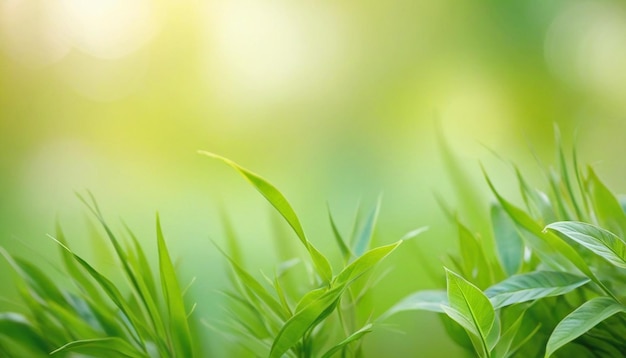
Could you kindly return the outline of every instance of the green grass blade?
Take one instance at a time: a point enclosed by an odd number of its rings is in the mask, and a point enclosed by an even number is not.
[[[319,297],[308,304],[293,315],[284,325],[274,340],[269,357],[274,358],[282,357],[287,351],[300,342],[304,335],[329,315],[335,309],[340,298],[346,286],[340,286],[329,290]]]
[[[363,255],[368,249],[374,232],[374,230],[379,213],[381,204],[381,198],[379,198],[376,205],[370,212],[363,224],[355,240],[352,244],[352,250],[356,257]]]
[[[205,151],[199,151],[199,153],[222,161],[230,166],[238,172],[263,195],[266,199],[279,213],[284,218],[294,231],[302,243],[308,251],[320,276],[325,282],[329,282],[333,278],[332,269],[327,259],[310,243],[306,237],[300,221],[292,207],[280,191],[262,177],[240,166],[236,163],[224,157]]]
[[[491,303],[485,294],[479,289],[455,273],[446,268],[447,290],[449,306],[442,306],[447,315],[469,331],[481,339],[486,354],[488,355],[490,348],[495,343],[492,341],[487,341],[495,322],[495,311]]]
[[[425,290],[423,291],[419,291],[408,296],[395,304],[377,319],[377,321],[382,321],[397,313],[406,311],[421,310],[440,313],[445,313],[441,305],[449,305],[448,301],[447,292],[443,290]]]
[[[588,166],[588,176],[587,181],[588,191],[591,199],[595,214],[600,224],[608,229],[617,233],[622,236],[626,235],[626,215],[621,206],[618,199],[614,195],[597,176],[592,168]]]
[[[186,357],[193,357],[193,351],[191,341],[191,336],[187,318],[187,313],[182,294],[174,266],[172,263],[162,232],[159,216],[157,214],[156,219],[156,227],[161,285],[168,311],[171,337],[173,342],[173,352],[175,356]]]
[[[144,251],[138,240],[136,236],[128,226],[124,222],[124,226],[131,239],[137,260],[137,273],[139,273],[148,291],[147,295],[156,299],[158,297],[157,294],[156,284],[148,261]]]
[[[266,306],[279,317],[283,319],[287,319],[290,316],[289,311],[285,310],[282,306],[268,291],[264,286],[229,256],[216,245],[218,249],[226,258],[230,262],[231,266],[243,284],[245,289],[249,291],[263,301]]]
[[[547,230],[551,230],[557,232],[574,241],[580,244],[606,260],[617,267],[626,268],[626,243],[614,234],[608,231],[590,224],[579,222],[557,222],[551,224],[546,227]]]
[[[353,333],[341,342],[334,346],[325,353],[321,358],[329,358],[343,349],[349,344],[360,339],[368,333],[372,332],[372,325],[373,324],[369,323],[364,326],[358,330]]]
[[[93,301],[99,306],[105,306],[105,304],[100,293],[94,284],[77,264],[71,253],[64,249],[63,247],[69,247],[67,241],[59,223],[57,221],[56,230],[56,238],[63,246],[58,246],[64,266],[66,270],[72,278],[77,286]]]
[[[488,288],[485,292],[496,310],[497,309],[510,305],[540,299],[545,297],[558,296],[569,292],[589,282],[588,278],[564,272],[546,271],[538,271],[529,273],[512,276]]]
[[[576,217],[580,220],[585,217],[584,212],[579,204],[575,193],[574,192],[569,173],[568,167],[563,148],[561,141],[560,132],[555,124],[555,134],[556,140],[557,154],[560,172],[561,179],[564,184],[568,194],[570,198],[571,203],[574,208],[576,215]]]
[[[483,249],[483,245],[471,231],[457,219],[456,222],[458,230],[460,252],[462,259],[460,263],[463,269],[462,273],[478,286],[479,288],[483,288],[489,285],[492,281],[493,274],[490,267]]]
[[[51,356],[64,356],[69,353],[76,353],[102,357],[103,356],[108,356],[135,358],[144,358],[146,355],[138,351],[128,343],[122,339],[115,337],[108,338],[99,338],[82,340],[71,342],[57,349],[50,353]]]
[[[45,335],[41,332],[24,316],[17,313],[4,312],[0,314],[0,335],[7,335],[11,341],[19,343],[26,347],[39,352],[49,352],[50,346],[46,340]]]
[[[111,300],[121,311],[126,317],[134,328],[129,328],[129,332],[133,338],[136,334],[137,343],[144,344],[143,336],[142,332],[146,331],[145,325],[137,317],[135,313],[130,307],[117,287],[107,278],[96,270],[87,262],[64,245],[57,241],[57,243],[70,253],[73,257],[91,276],[98,284]]]
[[[328,207],[328,214],[331,227],[335,240],[342,254],[344,261],[347,261],[353,254],[340,233],[336,225],[334,220],[329,205]]]
[[[491,218],[498,255],[501,264],[507,276],[515,275],[519,270],[522,264],[524,249],[524,242],[511,218],[506,213],[499,204],[495,204],[491,206]]]
[[[546,348],[545,358],[550,356],[561,347],[582,335],[601,322],[613,315],[617,313],[626,311],[626,307],[620,304],[611,298],[605,297],[596,297],[586,302],[566,317],[556,326],[549,339]]]
[[[333,281],[333,287],[337,287],[346,286],[372,268],[397,248],[403,241],[400,240],[392,244],[375,248],[370,250],[359,257],[353,262],[342,270],[335,278]]]

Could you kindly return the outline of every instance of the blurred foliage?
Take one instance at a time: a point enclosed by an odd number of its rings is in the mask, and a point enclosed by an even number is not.
[[[556,121],[565,133],[579,132],[578,147],[588,161],[620,162],[626,143],[616,136],[625,130],[626,7],[622,1],[540,1],[510,2],[454,0],[311,2],[120,0],[7,0],[0,3],[0,244],[20,256],[40,256],[54,247],[44,235],[52,229],[57,215],[71,233],[90,235],[90,225],[84,225],[84,211],[72,192],[89,187],[100,200],[102,206],[125,218],[141,237],[151,237],[151,213],[158,208],[172,237],[172,253],[189,258],[179,265],[190,277],[204,267],[193,290],[207,301],[198,303],[199,315],[215,315],[222,301],[210,292],[224,283],[227,276],[205,237],[223,238],[219,210],[225,210],[234,222],[249,222],[236,233],[246,240],[243,254],[254,264],[267,268],[275,254],[255,255],[270,242],[269,209],[238,183],[227,170],[209,166],[195,153],[200,148],[220,153],[270,177],[291,198],[313,242],[322,249],[334,244],[330,229],[320,224],[327,216],[324,199],[329,200],[339,227],[350,221],[357,200],[369,206],[381,192],[385,194],[375,240],[398,236],[416,226],[431,225],[425,245],[432,257],[442,256],[455,240],[437,208],[432,189],[454,205],[437,150],[434,120],[438,121],[454,149],[462,154],[465,166],[480,160],[493,166],[490,150],[517,161],[522,167],[534,160],[526,154],[529,142],[541,160],[551,148],[552,124]],[[394,284],[382,284],[372,297],[389,305],[407,293],[434,285],[409,250],[397,253],[400,267],[413,273],[408,277],[393,272]],[[437,354],[447,345],[443,339],[418,334],[416,339],[394,341],[399,356],[419,345],[428,347],[425,356]],[[74,244],[72,248],[106,271],[115,264],[85,240]],[[616,164],[596,168],[614,190],[622,193],[624,169]],[[379,342],[398,339],[392,334],[373,336],[365,344],[374,355],[386,353]],[[424,331],[410,320],[394,318],[409,334]],[[9,266],[0,263],[0,274],[8,275]],[[444,332],[435,322],[428,332]],[[2,296],[17,297],[8,287]],[[201,246],[206,256],[194,255]]]

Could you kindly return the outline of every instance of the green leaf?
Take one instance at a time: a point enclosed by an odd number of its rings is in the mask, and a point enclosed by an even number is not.
[[[378,216],[380,209],[381,202],[381,198],[379,196],[376,206],[372,209],[364,223],[363,223],[358,236],[354,242],[353,241],[352,250],[357,258],[362,255],[367,251],[371,241]]]
[[[49,347],[44,335],[23,315],[16,313],[4,312],[6,313],[0,313],[0,335],[7,335],[14,342],[18,342],[29,348],[42,352],[47,352]]]
[[[352,256],[352,252],[339,232],[336,225],[334,220],[329,205],[328,208],[328,214],[331,227],[335,240],[340,249],[344,260],[346,261]]]
[[[269,358],[279,358],[300,341],[307,331],[313,328],[329,315],[335,308],[346,286],[340,286],[329,290],[296,312],[284,325],[274,340]]]
[[[372,332],[372,324],[368,323],[363,327],[353,333],[341,342],[334,346],[325,353],[321,358],[329,358],[331,357],[349,344],[360,339],[368,333]]]
[[[496,342],[488,341],[488,337],[495,323],[495,311],[491,303],[482,291],[455,273],[446,268],[447,288],[449,306],[442,306],[446,314],[470,332],[481,339],[486,354],[490,353],[490,347]]]
[[[301,224],[295,212],[287,200],[280,191],[262,177],[240,166],[236,163],[224,157],[205,151],[199,151],[199,153],[222,161],[230,166],[238,172],[263,195],[266,199],[280,214],[292,228],[302,243],[308,251],[320,276],[325,282],[329,282],[333,278],[332,269],[328,261],[307,239]]]
[[[290,315],[288,311],[283,308],[281,304],[277,301],[275,297],[271,295],[267,289],[249,273],[217,246],[218,249],[226,258],[230,262],[231,266],[243,284],[244,288],[249,291],[260,299],[280,318],[285,319]]]
[[[337,287],[346,286],[372,268],[379,262],[396,249],[403,241],[400,240],[392,244],[375,248],[370,250],[359,257],[353,262],[342,270],[335,278],[333,281],[333,286]]]
[[[588,172],[587,185],[589,194],[594,208],[595,214],[601,225],[621,235],[626,235],[626,213],[623,211],[618,199],[615,196],[604,184],[597,176],[592,168],[588,166]]]
[[[556,222],[547,226],[546,229],[555,231],[580,244],[606,260],[617,267],[626,268],[626,243],[621,239],[612,233],[596,226],[579,222]]]
[[[165,302],[167,307],[170,327],[169,331],[171,335],[174,355],[184,357],[193,357],[190,331],[187,319],[187,315],[182,294],[176,273],[169,254],[163,235],[158,214],[156,215],[156,227],[160,274],[162,291],[165,298]]]
[[[495,309],[518,303],[540,299],[546,297],[562,295],[571,291],[589,282],[588,278],[563,272],[547,271],[537,271],[513,276],[488,288],[485,293],[492,303]]]
[[[491,206],[491,218],[498,255],[503,268],[508,277],[518,272],[522,264],[524,249],[524,244],[515,224],[500,205],[496,204]]]
[[[384,320],[399,312],[417,310],[422,310],[440,313],[444,313],[442,306],[445,305],[449,305],[448,301],[447,292],[442,290],[426,290],[422,291],[419,291],[406,297],[394,305],[378,318],[378,322]]]
[[[545,357],[548,357],[561,347],[582,335],[598,324],[616,313],[626,311],[626,307],[609,297],[596,297],[586,302],[566,317],[556,326],[549,339],[547,344]]]
[[[144,358],[145,355],[138,351],[126,341],[120,338],[114,337],[103,338],[80,340],[69,343],[61,347],[50,353],[51,356],[61,356],[68,353],[76,353],[97,356],[108,356],[138,358]]]
[[[536,222],[526,213],[509,202],[498,193],[493,184],[485,172],[484,174],[489,186],[500,204],[503,208],[516,223],[529,232],[546,243],[552,252],[561,255],[566,258],[580,270],[584,274],[588,277],[609,295],[614,295],[597,277],[590,269],[584,259],[580,256],[576,250],[551,232],[545,232],[541,226]]]

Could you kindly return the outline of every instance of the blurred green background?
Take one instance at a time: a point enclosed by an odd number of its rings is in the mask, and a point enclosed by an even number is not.
[[[526,1],[462,0],[326,1],[0,0],[0,244],[11,252],[45,262],[56,262],[56,246],[46,237],[58,217],[75,249],[113,276],[116,263],[90,242],[86,211],[73,192],[91,189],[112,224],[122,219],[135,229],[150,252],[154,253],[154,211],[160,212],[170,248],[179,260],[184,282],[198,276],[193,289],[200,302],[196,314],[210,320],[223,314],[224,302],[215,291],[226,287],[225,264],[208,239],[224,242],[218,211],[224,207],[240,236],[249,269],[269,272],[278,259],[271,235],[275,215],[261,197],[230,169],[195,152],[200,149],[219,153],[268,178],[291,200],[313,242],[332,257],[339,258],[327,220],[327,201],[346,234],[358,203],[370,208],[382,192],[384,200],[375,242],[388,243],[417,227],[429,225],[431,231],[402,247],[386,265],[395,268],[370,298],[381,311],[411,291],[443,285],[427,277],[426,265],[442,272],[439,257],[456,249],[455,231],[445,221],[432,193],[439,193],[456,206],[454,183],[445,169],[436,138],[438,125],[474,180],[487,208],[488,196],[477,164],[482,161],[503,190],[514,185],[510,171],[491,151],[515,162],[539,179],[531,150],[549,164],[553,150],[553,123],[557,123],[569,145],[578,131],[577,145],[583,161],[593,163],[611,188],[625,192],[623,157],[626,107],[626,4],[621,1],[530,0]],[[433,314],[407,313],[391,320],[406,334],[380,330],[366,339],[367,352],[373,357],[382,355],[436,357],[462,354],[447,338]],[[0,263],[1,296],[10,302],[16,296],[6,263]],[[208,333],[206,344],[217,354],[225,354],[223,343]],[[3,299],[0,308],[13,307]]]

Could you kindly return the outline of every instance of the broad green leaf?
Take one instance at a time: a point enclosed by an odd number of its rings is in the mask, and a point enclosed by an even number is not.
[[[495,309],[518,303],[540,299],[546,297],[562,295],[575,289],[589,282],[588,278],[564,272],[546,271],[537,271],[534,272],[512,276],[488,288],[485,293],[492,303]]]
[[[595,213],[595,214],[601,225],[621,235],[626,235],[626,215],[621,206],[618,199],[614,195],[597,176],[592,168],[588,166],[588,173],[587,182],[588,190]]]
[[[360,339],[368,333],[372,332],[372,324],[368,323],[363,327],[353,333],[341,342],[334,346],[325,353],[321,358],[329,358],[344,348],[349,344]]]
[[[525,315],[526,310],[529,306],[524,306],[521,310],[515,309],[513,313],[516,315],[513,317],[513,322],[504,326],[504,322],[503,325],[503,331],[494,349],[493,356],[498,357],[507,357],[511,349],[511,346],[520,329],[523,320]],[[501,311],[501,317],[505,317],[505,314],[510,312],[505,311]],[[510,309],[516,308],[523,305],[520,305],[515,307],[511,307]],[[504,321],[505,318],[500,318]]]
[[[493,342],[487,340],[494,325],[495,319],[495,311],[490,301],[481,290],[458,275],[446,268],[447,290],[449,306],[442,306],[446,314],[470,332],[480,338],[483,343],[485,349],[485,353],[488,353]]]
[[[336,287],[346,286],[372,268],[379,262],[396,249],[403,241],[400,240],[392,244],[375,248],[368,251],[359,257],[353,262],[342,270],[335,278],[332,284]]]
[[[169,318],[170,331],[173,347],[173,351],[174,355],[184,357],[193,357],[190,331],[187,319],[187,315],[182,294],[175,269],[172,263],[163,235],[158,214],[156,215],[156,227],[159,264],[162,292],[164,296]]]
[[[378,216],[380,209],[381,202],[381,198],[379,196],[376,206],[372,209],[364,223],[363,223],[359,233],[355,240],[352,244],[352,250],[356,257],[363,255],[367,251],[371,241]]]
[[[556,222],[547,226],[546,229],[555,231],[580,244],[603,258],[617,267],[626,268],[626,243],[621,239],[612,233],[596,226],[579,222]]]
[[[222,161],[230,166],[238,172],[263,195],[272,206],[276,209],[292,228],[302,243],[309,252],[320,276],[325,282],[329,282],[333,278],[332,269],[328,261],[307,239],[301,224],[295,212],[287,200],[280,191],[262,177],[240,166],[236,163],[224,157],[205,151],[199,151],[199,153]]]
[[[323,296],[329,289],[329,288],[325,286],[310,291],[305,294],[299,301],[296,306],[295,312],[299,312],[300,311],[316,300]]]
[[[51,356],[63,356],[69,353],[76,353],[102,357],[103,356],[111,356],[123,358],[144,358],[146,355],[138,351],[131,345],[123,339],[115,337],[108,338],[103,338],[80,340],[69,343],[57,349],[50,353]]]
[[[274,340],[269,358],[279,358],[300,341],[307,331],[313,328],[329,315],[335,308],[346,286],[340,286],[329,290],[319,297],[295,313],[284,325]]]
[[[399,312],[417,310],[422,310],[440,313],[444,313],[442,306],[445,305],[449,305],[448,301],[447,292],[443,290],[424,290],[412,294],[406,297],[394,305],[378,318],[378,321],[382,321]]]
[[[495,204],[491,206],[491,217],[497,250],[500,261],[505,272],[509,276],[514,275],[520,268],[522,263],[524,251],[524,243],[514,223],[499,204]]]
[[[556,326],[549,339],[547,344],[545,357],[551,356],[556,350],[580,336],[584,334],[601,322],[613,315],[617,313],[626,311],[626,307],[609,297],[596,297],[586,302],[566,317]]]

